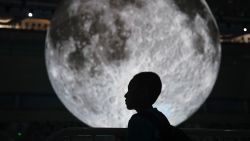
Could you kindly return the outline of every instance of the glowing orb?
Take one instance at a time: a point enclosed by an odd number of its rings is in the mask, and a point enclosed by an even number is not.
[[[158,73],[162,80],[163,86],[162,93],[155,104],[156,107],[165,114],[173,125],[177,125],[185,120],[196,111],[209,95],[216,79],[220,62],[220,56],[221,52],[220,47],[218,30],[214,19],[205,1],[203,0],[68,0],[63,3],[56,12],[46,38],[46,64],[50,80],[56,93],[65,106],[78,118],[85,123],[94,127],[126,127],[129,119],[133,112],[126,109],[124,95],[127,90],[127,86],[130,79],[137,73],[143,71],[152,71]]]

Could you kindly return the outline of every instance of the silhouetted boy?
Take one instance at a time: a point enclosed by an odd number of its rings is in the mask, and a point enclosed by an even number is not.
[[[161,92],[161,79],[156,73],[152,72],[142,72],[135,75],[129,83],[128,87],[128,91],[125,95],[127,108],[130,110],[135,110],[138,112],[133,115],[129,121],[128,126],[128,138],[127,136],[128,141],[186,141],[191,141],[191,139],[181,130],[171,125],[165,115],[152,106],[155,102]]]
[[[159,141],[163,138],[160,136],[163,136],[160,128],[164,127],[164,136],[169,136],[165,134],[168,133],[168,132],[170,125],[166,117],[159,111],[155,108],[151,107],[157,99],[161,92],[162,84],[160,78],[156,73],[152,72],[142,72],[137,74],[136,74],[129,83],[128,87],[128,91],[125,95],[126,100],[125,101],[128,109],[131,110],[135,110],[138,112],[137,113],[133,115],[129,121],[128,126],[128,138],[127,136],[128,141]],[[162,124],[166,124],[164,125],[156,125],[156,123]]]

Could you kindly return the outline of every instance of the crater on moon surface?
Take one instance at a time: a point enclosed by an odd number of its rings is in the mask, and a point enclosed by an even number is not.
[[[53,49],[58,50],[63,46],[63,42],[70,36],[77,42],[73,43],[75,49],[68,54],[67,61],[71,68],[78,70],[83,68],[86,60],[87,62],[88,60],[84,54],[82,50],[86,47],[91,46],[99,47],[96,49],[102,52],[103,57],[106,57],[107,61],[111,62],[115,60],[119,60],[124,59],[127,55],[125,51],[126,45],[126,41],[129,36],[130,32],[129,30],[124,29],[124,23],[117,14],[113,15],[113,19],[111,26],[109,21],[102,20],[108,15],[102,14],[103,11],[96,11],[91,13],[87,10],[85,13],[81,12],[80,17],[75,16],[66,21],[59,27],[51,28],[50,37],[52,41],[53,45]],[[99,62],[98,57],[94,51],[91,56],[95,62]],[[69,26],[73,28],[64,28]]]
[[[65,0],[58,8],[52,20],[51,25],[47,33],[45,54],[48,74],[53,87],[59,98],[71,113],[82,121],[90,126],[97,127],[126,127],[130,116],[135,112],[126,110],[124,98],[129,80],[137,73],[143,71],[153,71],[159,74],[163,84],[162,93],[154,105],[167,116],[171,124],[177,125],[184,121],[194,113],[206,99],[209,95],[215,82],[219,68],[221,51],[220,46],[218,29],[215,21],[205,1],[206,0],[191,0],[187,1],[183,0]]]

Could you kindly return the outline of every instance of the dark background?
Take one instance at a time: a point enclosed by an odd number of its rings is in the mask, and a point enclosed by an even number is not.
[[[21,30],[0,28],[0,62],[1,66],[0,73],[0,134],[7,134],[18,140],[32,138],[43,140],[47,136],[61,128],[76,126],[87,127],[78,120],[67,110],[66,110],[55,94],[49,82],[45,66],[44,50],[46,30]],[[197,112],[180,126],[184,128],[201,128],[224,129],[250,129],[250,39],[248,36],[248,42],[243,43],[237,42],[233,43],[227,42],[222,42],[222,59],[219,74],[213,90],[210,96]],[[249,34],[249,31],[243,31],[243,28],[250,30],[250,1],[244,0],[207,0],[208,3],[218,23],[222,38],[225,37],[235,37],[245,34]],[[12,17],[14,23],[26,18],[28,12],[32,12],[35,18],[51,19],[56,8],[61,0],[0,0],[0,17]]]

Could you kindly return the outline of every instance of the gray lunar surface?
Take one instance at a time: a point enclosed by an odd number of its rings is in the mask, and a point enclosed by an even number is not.
[[[126,127],[129,119],[134,112],[126,109],[124,94],[126,93],[129,80],[137,73],[143,71],[153,71],[159,74],[162,80],[163,86],[161,94],[154,106],[164,113],[168,118],[171,124],[178,125],[187,119],[196,111],[209,95],[215,83],[220,63],[220,57],[221,53],[218,28],[209,8],[204,0],[68,0],[63,2],[56,12],[52,20],[50,29],[48,30],[46,40],[46,48],[45,52],[48,75],[54,89],[59,98],[71,113],[88,125],[94,127]]]

